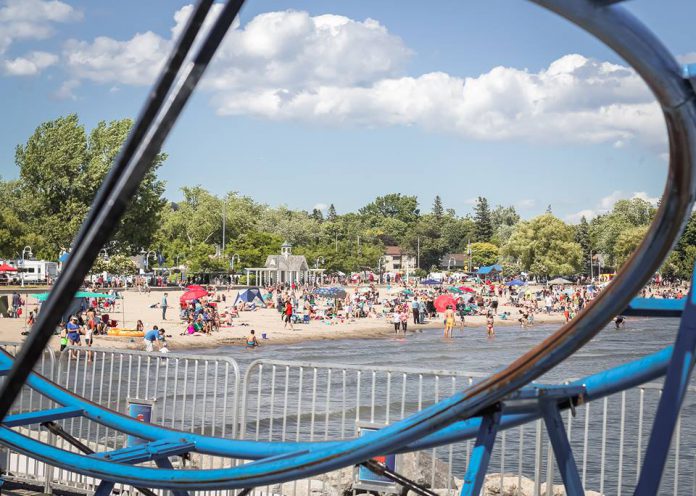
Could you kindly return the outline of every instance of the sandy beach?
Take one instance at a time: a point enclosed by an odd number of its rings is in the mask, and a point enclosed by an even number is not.
[[[213,349],[220,346],[243,345],[250,330],[254,329],[262,345],[277,345],[312,340],[359,338],[373,339],[394,336],[393,326],[387,318],[362,318],[331,325],[320,321],[312,321],[308,324],[295,324],[294,330],[284,329],[278,310],[264,308],[248,312],[242,312],[239,317],[234,319],[232,326],[223,326],[220,331],[209,335],[182,335],[186,326],[178,319],[178,308],[169,308],[166,321],[161,319],[161,308],[150,308],[161,301],[163,292],[141,293],[129,290],[123,293],[125,298],[117,301],[115,310],[111,314],[111,318],[117,320],[119,327],[134,328],[138,319],[143,321],[147,329],[155,325],[165,329],[169,349],[179,351],[198,348]],[[28,330],[24,319],[8,319],[0,319],[0,342],[21,342],[26,336],[21,333]],[[100,347],[144,349],[143,340],[139,338],[96,336],[94,346]],[[496,326],[519,325],[516,320],[517,308],[501,305],[498,312],[508,311],[512,316],[511,320],[496,319]],[[419,325],[409,324],[408,332],[424,329],[443,329],[442,318]],[[535,323],[560,323],[564,320],[561,314],[536,314]],[[485,328],[485,316],[467,316],[466,327]],[[227,301],[220,304],[222,310],[232,305],[238,290],[224,291]],[[169,306],[178,305],[182,291],[168,291]],[[26,297],[25,316],[39,304],[33,297]],[[54,336],[50,344],[53,348],[59,348],[58,336]],[[265,332],[267,339],[261,339]]]

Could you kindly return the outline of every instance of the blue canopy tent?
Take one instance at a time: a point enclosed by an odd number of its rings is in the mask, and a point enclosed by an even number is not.
[[[485,266],[478,269],[477,274],[482,275],[494,275],[502,272],[503,269],[501,265],[497,264],[496,264],[489,266]]]
[[[434,279],[426,279],[422,281],[421,280],[420,284],[427,285],[438,285],[442,284],[442,282],[438,280]]]
[[[320,288],[316,288],[313,293],[321,297],[336,298],[345,298],[347,293],[343,288],[337,287],[324,287]]]
[[[245,290],[238,293],[233,305],[236,305],[240,301],[247,303],[252,303],[256,299],[258,299],[258,303],[265,307],[265,303],[262,296],[260,288],[250,288]]]
[[[508,286],[522,286],[526,284],[522,281],[518,279],[515,279],[505,284]]]

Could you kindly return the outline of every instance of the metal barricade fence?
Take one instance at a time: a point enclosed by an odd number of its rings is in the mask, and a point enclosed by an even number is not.
[[[486,374],[372,366],[358,366],[259,360],[250,364],[244,375],[240,419],[240,438],[276,441],[316,441],[357,436],[359,424],[386,425],[413,413],[467,387]],[[661,384],[646,384],[576,408],[575,418],[569,410],[565,416],[568,433],[586,489],[605,494],[629,494],[635,485],[661,390]],[[498,494],[550,495],[558,493],[560,481],[544,426],[541,421],[500,432],[490,464],[487,485]],[[454,494],[459,487],[470,457],[473,440],[408,455],[400,455],[405,476],[433,488]],[[693,414],[696,405],[691,397],[687,397],[676,433],[669,462],[664,474],[661,494],[696,494],[696,418]],[[350,469],[307,480],[258,490],[270,494],[307,494],[319,490],[330,494],[350,486]]]
[[[160,354],[121,350],[78,347],[67,349],[58,357],[48,349],[35,370],[81,396],[127,415],[129,400],[154,401],[153,421],[164,426],[213,436],[274,441],[315,441],[355,437],[362,423],[378,427],[399,420],[474,383],[486,374],[372,366],[359,366],[260,360],[250,363],[241,382],[237,363],[231,359],[212,355]],[[563,414],[585,488],[604,494],[629,494],[637,479],[661,388],[660,384],[647,384],[577,408],[577,415]],[[560,484],[543,424],[539,421],[499,433],[489,470],[488,485],[500,494],[555,495],[554,484]],[[399,457],[399,471],[422,484],[452,495],[458,488],[470,457],[473,440]],[[696,494],[696,405],[689,395],[683,408],[660,494]],[[91,492],[98,481],[62,470],[57,470],[6,449],[2,451],[7,479],[43,484],[47,493],[52,487]],[[319,493],[338,496],[353,486],[353,468],[305,480],[256,490],[270,494],[302,494]],[[61,421],[62,427],[93,449],[103,451],[125,447],[125,436],[81,418]],[[26,388],[13,407],[13,413],[52,407],[46,399]],[[191,461],[194,467],[209,468],[234,465],[236,460],[202,456]],[[20,346],[14,343],[0,343],[3,348],[14,354]],[[22,431],[37,439],[49,436],[43,431]],[[69,450],[75,450],[59,439],[56,445]]]
[[[26,482],[44,486],[46,482],[46,475],[50,467],[39,461],[26,457],[4,447],[0,446],[2,464],[6,479],[21,482]],[[31,389],[25,386],[21,391],[9,414],[15,414],[44,409],[54,406],[51,402]],[[44,351],[34,370],[52,380],[55,374],[56,362],[55,352],[49,348]],[[22,343],[10,342],[0,342],[0,347],[14,356],[19,350]],[[42,439],[43,433],[35,430],[23,429],[23,433],[34,439]],[[3,376],[0,381],[5,381]]]

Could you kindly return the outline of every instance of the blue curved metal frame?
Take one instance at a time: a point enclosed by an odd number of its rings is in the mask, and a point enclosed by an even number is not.
[[[27,342],[14,362],[5,355],[0,362],[9,376],[0,393],[0,412],[6,412],[24,382],[64,407],[59,411],[35,412],[33,418],[7,417],[0,431],[0,442],[44,462],[109,481],[129,483],[137,486],[187,490],[252,487],[303,478],[361,462],[377,455],[451,442],[472,435],[477,426],[477,454],[480,466],[470,466],[462,494],[476,494],[497,429],[544,417],[558,458],[565,461],[562,472],[569,494],[583,493],[572,473],[574,464],[562,426],[557,420],[558,408],[576,402],[580,394],[588,398],[660,375],[668,365],[665,386],[647,452],[659,460],[641,474],[637,494],[653,494],[659,479],[670,436],[664,436],[673,428],[693,364],[695,340],[687,331],[693,326],[693,292],[686,303],[680,331],[671,361],[667,350],[637,362],[586,379],[583,384],[573,384],[574,390],[548,386],[544,398],[557,398],[552,402],[540,401],[535,411],[505,415],[496,414],[513,398],[534,393],[525,386],[576,352],[626,307],[667,256],[690,214],[696,192],[696,98],[691,69],[682,70],[668,51],[640,22],[612,0],[532,0],[590,32],[622,56],[647,83],[663,109],[670,143],[670,164],[663,202],[645,239],[609,287],[572,321],[498,373],[410,417],[361,438],[334,443],[260,443],[209,438],[139,423],[80,398],[29,371],[53,328],[52,316],[61,314],[73,286],[79,284],[96,252],[115,225],[114,219],[123,212],[123,194],[137,185],[150,155],[156,153],[239,8],[241,0],[229,0],[214,27],[201,52],[180,78],[184,83],[174,87],[170,72],[164,73],[158,84],[173,92],[166,98],[158,92],[150,98],[169,104],[161,118],[155,118],[131,137],[116,169],[94,203],[100,214],[91,215],[77,238],[79,242]],[[142,452],[122,452],[92,456],[69,453],[19,434],[7,426],[42,418],[79,414],[110,427],[151,441]],[[167,456],[192,447],[199,452],[257,460],[235,468],[192,471],[172,469]],[[154,458],[160,468],[139,467],[127,464]],[[197,12],[207,12],[211,0],[200,0]],[[634,301],[634,307],[647,311],[648,304]],[[189,36],[179,46],[193,43]],[[177,51],[171,58],[183,62]],[[132,143],[142,139],[142,149]],[[99,492],[109,492],[108,483]]]

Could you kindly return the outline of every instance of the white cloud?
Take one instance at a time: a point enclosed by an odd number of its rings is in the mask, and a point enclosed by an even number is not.
[[[4,61],[3,63],[6,74],[16,76],[32,76],[38,74],[44,69],[57,63],[59,59],[57,55],[45,52],[36,51],[28,54],[26,56]]]
[[[81,83],[79,80],[72,79],[64,82],[60,87],[54,94],[54,97],[60,100],[76,100],[77,98],[74,92],[75,89],[79,87]]]
[[[629,67],[586,58],[577,54],[565,55],[538,72],[499,66],[475,77],[462,77],[438,71],[410,77],[404,72],[411,53],[402,40],[372,18],[360,21],[337,15],[310,16],[307,12],[282,11],[260,14],[243,26],[236,25],[227,37],[202,85],[211,96],[211,102],[219,115],[250,115],[276,120],[308,121],[327,125],[372,126],[417,126],[430,131],[453,133],[474,140],[523,140],[537,142],[609,143],[621,148],[634,142],[664,150],[666,142],[662,114],[641,79]],[[107,84],[147,85],[153,81],[173,41],[148,31],[123,42],[102,36],[91,42],[73,40],[66,45],[64,55],[72,77]],[[180,32],[193,8],[189,5],[175,12],[172,36]]]
[[[573,214],[567,215],[565,218],[566,222],[573,223],[578,223],[584,217],[589,220],[597,216],[611,211],[617,201],[624,199],[642,199],[654,205],[659,201],[659,197],[654,197],[650,196],[645,192],[638,192],[628,193],[618,190],[616,190],[605,197],[601,198],[594,209],[585,209]]]
[[[325,203],[323,203],[319,202],[321,203],[317,203],[313,206],[313,210],[314,209],[322,211],[326,211],[329,207],[329,205]]]
[[[0,2],[0,54],[5,52],[15,40],[30,39],[36,40],[49,38],[54,32],[54,24],[74,21],[82,19],[82,14],[67,3],[56,0],[5,0]]]
[[[170,49],[170,42],[151,32],[136,35],[128,41],[119,41],[106,37],[98,37],[91,43],[74,40],[67,41],[63,56],[71,73],[71,77],[90,80],[100,83],[117,83],[131,85],[146,85],[152,82],[163,65],[164,59]]]

